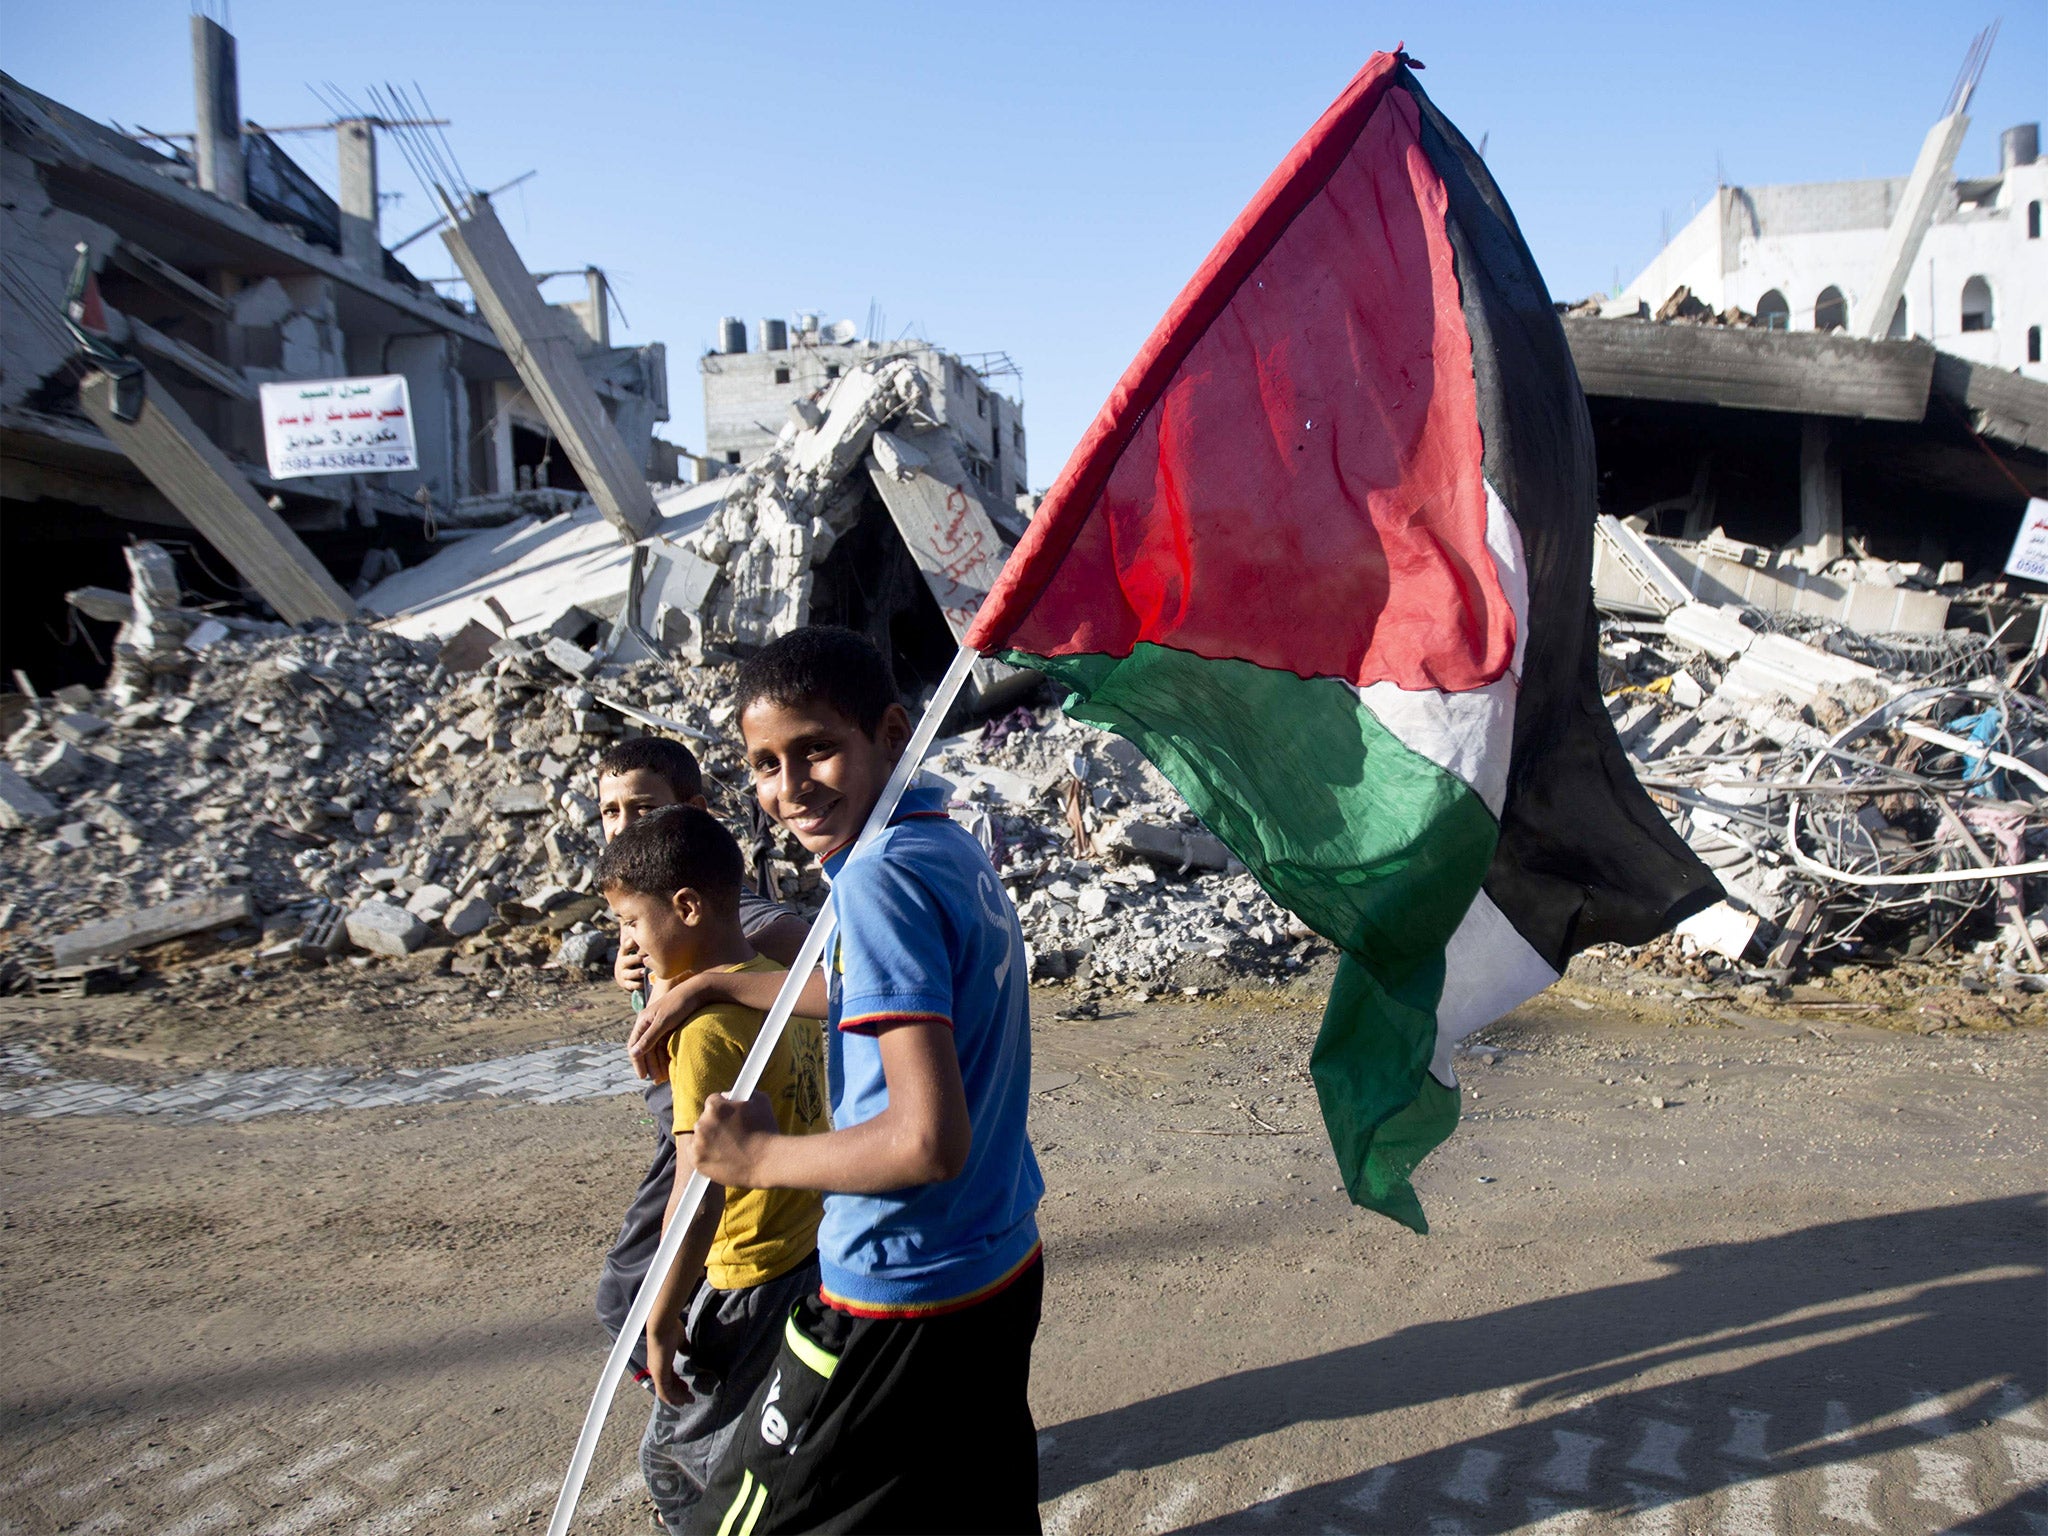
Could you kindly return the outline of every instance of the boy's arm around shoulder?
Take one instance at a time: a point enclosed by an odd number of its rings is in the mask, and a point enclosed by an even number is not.
[[[653,998],[637,1018],[627,1046],[637,1073],[644,1078],[657,1077],[669,1038],[693,1016],[717,1002],[735,1003],[766,1014],[779,994],[787,973],[782,971],[708,971],[675,983],[659,997]],[[799,993],[794,1012],[810,1017],[824,1018],[830,1006],[823,971],[814,971]]]
[[[750,1187],[802,1188],[844,1193],[877,1193],[950,1180],[963,1168],[973,1139],[952,1029],[954,1014],[954,957],[948,935],[954,924],[933,890],[911,865],[880,851],[846,866],[835,885],[844,1016],[839,1026],[876,1036],[887,1090],[887,1108],[867,1121],[817,1136],[778,1136],[765,1102],[736,1105],[722,1098],[707,1101],[698,1125],[697,1154],[708,1175]]]

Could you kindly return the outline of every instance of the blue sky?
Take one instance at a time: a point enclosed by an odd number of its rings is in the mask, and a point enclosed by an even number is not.
[[[1048,485],[1117,376],[1188,275],[1273,166],[1373,50],[1405,40],[1433,97],[1488,156],[1557,297],[1574,299],[1631,276],[1725,176],[1757,183],[1905,173],[1973,34],[1998,12],[1886,0],[1675,7],[1610,4],[1089,4],[657,4],[647,0],[352,1],[345,6],[233,0],[247,118],[301,124],[326,115],[311,86],[417,82],[442,115],[466,173],[485,187],[534,169],[539,175],[500,202],[508,227],[534,270],[600,265],[612,272],[633,340],[665,339],[671,354],[673,441],[702,446],[696,361],[724,313],[755,319],[807,309],[860,321],[879,303],[892,337],[907,327],[959,352],[1007,351],[1022,368],[1033,485]],[[192,126],[186,3],[177,0],[5,0],[0,68],[92,116],[167,130]],[[2001,127],[2047,116],[2048,5],[2032,0],[2007,10],[1959,169],[1989,171]],[[384,154],[388,239],[432,216],[397,154]],[[324,137],[285,141],[309,170],[332,185],[332,143]],[[453,270],[431,239],[405,253],[423,276]]]

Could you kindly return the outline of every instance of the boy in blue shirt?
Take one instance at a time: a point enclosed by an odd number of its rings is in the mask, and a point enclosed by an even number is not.
[[[778,639],[742,667],[735,702],[761,807],[825,861],[839,924],[824,973],[811,976],[796,1008],[825,1014],[834,1131],[808,1138],[780,1135],[764,1102],[708,1098],[696,1122],[694,1164],[715,1182],[755,1189],[792,1188],[824,1191],[820,1292],[792,1311],[778,1359],[692,1517],[704,1531],[1038,1531],[1036,1437],[1026,1394],[1044,1281],[1034,1212],[1044,1186],[1026,1137],[1030,1048],[1024,945],[1015,912],[978,842],[951,821],[937,792],[907,792],[884,834],[856,860],[847,857],[912,731],[881,653],[851,631],[815,627]],[[780,978],[727,972],[693,977],[648,1007],[632,1037],[636,1062],[649,1063],[676,1022],[714,1000],[768,1008]]]

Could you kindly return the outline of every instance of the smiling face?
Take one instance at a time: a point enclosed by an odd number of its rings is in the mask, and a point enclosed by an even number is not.
[[[604,774],[598,782],[602,836],[608,842],[627,826],[654,810],[679,803],[706,804],[701,794],[688,802],[679,802],[674,788],[666,778],[651,769],[641,768],[618,774]]]
[[[784,705],[763,697],[748,705],[739,722],[757,797],[764,812],[790,831],[809,852],[822,858],[855,839],[908,741],[911,725],[902,705],[890,704],[872,737],[830,704],[814,699]]]

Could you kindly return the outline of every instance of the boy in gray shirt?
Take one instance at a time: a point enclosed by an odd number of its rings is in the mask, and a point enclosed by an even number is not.
[[[654,1128],[655,1152],[629,1204],[618,1233],[603,1262],[597,1288],[595,1311],[610,1337],[616,1338],[660,1241],[664,1216],[675,1181],[676,1160],[671,1089],[667,1081],[643,1083],[642,1090]],[[707,808],[700,764],[687,746],[668,737],[642,736],[621,741],[602,754],[597,766],[602,831],[607,844],[628,826],[662,807],[678,804]],[[658,1510],[674,1510],[696,1487],[668,1448],[680,1427],[679,1412],[657,1401],[640,1448],[641,1467]],[[793,962],[810,925],[791,910],[743,887],[738,918],[748,940],[757,952],[785,966]],[[635,1015],[646,1003],[646,958],[623,941],[613,973],[618,985],[631,994]],[[643,1338],[636,1346],[632,1364],[635,1379],[652,1394]]]

